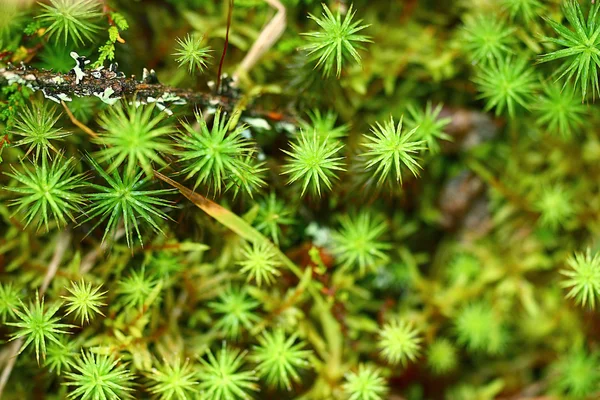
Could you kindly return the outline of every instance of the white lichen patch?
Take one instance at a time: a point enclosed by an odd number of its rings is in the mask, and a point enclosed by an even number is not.
[[[280,128],[286,131],[291,134],[292,134],[296,133],[297,129],[295,125],[291,123],[287,122],[280,122],[279,124]]]
[[[61,75],[53,77],[50,81],[56,84],[60,84],[64,83],[64,80]]]
[[[262,118],[257,118],[247,117],[243,119],[247,124],[257,129],[270,130],[271,128],[270,124],[264,119]]]
[[[253,137],[251,132],[250,129],[246,129],[241,132],[241,136],[249,140]]]
[[[161,111],[165,112],[167,115],[172,116],[173,114],[174,113],[163,104],[157,102],[156,104],[158,109]]]
[[[100,79],[102,76],[102,71],[104,68],[104,66],[100,66],[92,71],[91,74],[95,79]]]
[[[15,83],[20,84],[25,84],[26,82],[20,75],[11,71],[4,71],[3,75],[5,79],[6,79],[9,86]]]
[[[99,98],[104,103],[112,106],[113,105],[121,98],[119,97],[112,98],[110,97],[113,93],[114,95],[114,90],[112,88],[108,87],[102,93],[96,92],[93,93],[93,95]]]
[[[172,116],[173,112],[167,107],[170,105],[182,105],[186,104],[186,100],[178,96],[168,92],[164,92],[161,96],[157,98],[150,96],[146,98],[145,102],[142,102],[142,104],[146,104],[155,103],[157,108],[161,111],[165,112],[167,115]]]
[[[331,241],[331,232],[329,228],[321,226],[315,222],[311,222],[305,230],[305,234],[311,238],[314,245],[321,247],[327,247]]]
[[[72,100],[72,98],[67,95],[68,94],[62,93],[58,93],[57,96],[60,100],[67,102],[73,101]]]
[[[157,108],[161,111],[163,111],[169,116],[173,115],[173,112],[164,105],[165,104],[160,101],[160,98],[156,98],[149,96],[148,96],[145,101],[136,101],[136,107],[137,107],[142,104],[148,104],[155,103]]]
[[[85,65],[89,64],[91,60],[85,60],[85,57],[83,57],[79,56],[77,52],[71,51],[70,56],[75,60],[76,64],[74,68],[71,70],[75,72],[76,78],[76,84],[80,84],[79,83],[86,75],[84,71],[84,69]]]
[[[60,99],[52,95],[46,93],[45,89],[42,89],[42,94],[43,92],[44,97],[59,104],[60,104]]]
[[[161,100],[161,98],[163,102],[168,103],[166,102],[176,105],[184,105],[186,104],[186,100],[178,96],[168,92],[166,92],[158,99]]]

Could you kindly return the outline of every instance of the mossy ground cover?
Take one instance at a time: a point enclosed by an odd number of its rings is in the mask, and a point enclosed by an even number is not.
[[[0,397],[8,399],[302,399],[306,400],[455,399],[594,399],[600,397],[600,356],[597,305],[600,294],[600,138],[599,133],[600,4],[584,0],[331,1],[291,0],[45,0],[41,2],[0,0]]]

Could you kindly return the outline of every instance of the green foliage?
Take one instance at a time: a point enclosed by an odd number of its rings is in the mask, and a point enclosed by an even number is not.
[[[202,368],[198,374],[200,381],[200,388],[206,398],[217,400],[228,400],[245,399],[250,397],[249,392],[258,390],[258,386],[255,382],[257,379],[253,371],[240,371],[244,364],[245,356],[245,352],[239,352],[238,350],[229,348],[224,341],[222,347],[215,357],[211,351],[209,352],[206,359],[201,359]]]
[[[100,116],[99,124],[105,131],[100,133],[96,142],[104,148],[95,154],[95,158],[99,163],[110,162],[107,172],[111,173],[122,164],[126,165],[126,175],[131,176],[136,173],[139,165],[149,177],[153,175],[152,161],[159,166],[167,165],[159,153],[170,153],[172,149],[166,137],[175,131],[170,124],[164,122],[166,114],[160,113],[153,117],[154,106],[137,106],[133,104],[128,106],[113,106]]]
[[[115,44],[110,41],[99,47],[99,55],[98,59],[94,65],[96,67],[102,66],[105,61],[108,60],[113,60],[115,56]]]
[[[219,295],[218,300],[213,302],[209,303],[209,307],[217,314],[221,314],[220,319],[215,323],[214,327],[222,332],[228,337],[232,339],[236,339],[240,336],[242,329],[250,329],[255,323],[259,321],[259,317],[255,314],[255,310],[260,303],[250,298],[245,290],[229,287]]]
[[[331,239],[332,239],[331,251],[343,268],[354,269],[358,269],[360,275],[364,275],[367,271],[371,271],[388,261],[388,257],[385,252],[391,248],[390,244],[382,241],[382,236],[386,233],[387,229],[386,223],[379,217],[364,211],[354,216],[344,215],[340,218],[341,229],[332,233]]]
[[[174,399],[185,400],[192,397],[198,393],[197,389],[196,372],[190,364],[188,359],[183,363],[176,361],[172,363],[165,362],[152,370],[148,377],[152,384],[149,391],[159,399],[164,400],[170,400]]]
[[[21,307],[13,310],[17,317],[17,322],[10,322],[6,324],[15,327],[19,329],[11,336],[11,340],[22,338],[23,342],[20,348],[19,353],[23,352],[30,344],[33,344],[36,352],[36,359],[39,365],[40,353],[45,359],[47,349],[46,342],[52,342],[60,346],[59,335],[68,332],[63,330],[72,326],[60,322],[61,318],[55,315],[62,304],[54,302],[47,310],[44,306],[44,299],[40,299],[39,292],[36,292],[36,297],[34,302],[30,302],[28,306],[21,302]]]
[[[534,108],[537,118],[536,123],[545,128],[551,133],[560,135],[563,137],[569,137],[585,124],[585,120],[588,108],[577,98],[574,88],[569,86],[562,89],[556,84],[544,85],[544,95],[535,103]]]
[[[118,28],[115,26],[111,26],[108,31],[109,35],[109,40],[113,43],[118,39],[119,35]]]
[[[65,384],[74,388],[69,394],[69,397],[84,400],[106,399],[111,400],[128,399],[133,397],[131,394],[133,376],[120,361],[109,356],[82,351],[81,355],[73,366],[73,372],[66,372],[66,377],[70,380]]]
[[[55,42],[59,42],[62,38],[65,46],[70,39],[77,44],[92,41],[93,35],[101,28],[95,23],[101,16],[100,7],[100,3],[94,0],[50,0],[50,4],[40,4],[45,11],[37,17],[44,25],[48,25],[46,32],[49,38],[54,37]]]
[[[408,117],[406,121],[407,129],[411,131],[416,128],[415,136],[419,139],[424,140],[427,145],[427,149],[433,154],[439,153],[440,149],[439,140],[451,140],[451,136],[443,132],[445,127],[451,122],[451,118],[440,118],[439,115],[442,109],[442,104],[438,104],[433,110],[431,102],[427,102],[425,110],[412,106],[408,108]]]
[[[181,67],[187,67],[188,71],[190,74],[196,71],[201,72],[206,68],[208,62],[211,57],[211,50],[208,46],[203,46],[202,42],[203,38],[188,34],[184,39],[177,38],[177,42],[178,46],[177,51],[172,55],[177,56],[176,60]]]
[[[542,8],[542,3],[538,0],[501,0],[502,4],[509,14],[511,19],[521,19],[526,22],[530,22],[536,18]]]
[[[456,285],[464,285],[469,283],[478,278],[481,271],[481,265],[478,259],[470,253],[461,253],[453,257],[447,270],[450,282]]]
[[[264,162],[257,161],[251,154],[247,154],[243,160],[243,172],[239,174],[230,175],[225,187],[225,191],[232,192],[234,199],[243,189],[243,193],[246,193],[251,198],[260,191],[262,187],[266,185],[265,178],[265,173],[268,169],[264,167]]]
[[[0,284],[0,317],[2,322],[6,322],[7,317],[14,319],[16,316],[15,310],[20,306],[21,302],[21,296],[17,287],[10,282],[5,284]]]
[[[44,366],[48,367],[50,372],[56,372],[57,375],[61,375],[61,371],[71,371],[78,354],[78,342],[75,340],[70,340],[69,336],[65,335],[58,335],[58,342],[49,342],[46,352],[46,356]]]
[[[345,377],[346,382],[344,383],[343,388],[348,400],[383,400],[388,392],[388,388],[385,379],[381,374],[380,370],[369,365],[359,364],[358,368],[356,372],[352,371],[348,373]]]
[[[368,150],[362,155],[368,160],[367,166],[378,178],[378,184],[382,185],[389,176],[392,171],[395,176],[395,181],[402,184],[402,168],[405,167],[415,176],[417,177],[420,166],[415,156],[420,151],[425,149],[425,141],[416,138],[417,127],[407,132],[402,130],[402,124],[403,120],[401,117],[396,127],[392,116],[389,120],[381,125],[378,121],[375,126],[371,126],[372,135],[365,136],[365,140],[364,147]]]
[[[311,355],[311,351],[304,349],[306,345],[303,341],[297,341],[297,336],[293,335],[287,336],[283,329],[279,328],[272,332],[265,332],[258,339],[258,345],[254,347],[251,357],[253,361],[257,363],[257,372],[260,377],[264,378],[269,385],[285,388],[289,391],[292,389],[291,382],[300,382],[300,376],[298,370],[309,368],[309,363],[306,359]]]
[[[550,228],[555,229],[571,220],[575,213],[573,195],[561,185],[557,184],[543,188],[539,197],[535,205],[536,210],[540,211],[540,220],[542,225]]]
[[[110,15],[116,27],[121,31],[126,30],[129,28],[129,24],[123,14],[116,12],[111,12]]]
[[[322,114],[319,109],[315,109],[307,112],[310,121],[303,120],[299,121],[299,126],[302,131],[309,132],[315,132],[318,137],[323,141],[330,140],[341,140],[348,135],[349,126],[346,124],[336,126],[336,122],[338,118],[337,114],[330,110]]]
[[[427,363],[430,369],[436,374],[444,374],[456,368],[458,362],[458,358],[456,349],[448,339],[440,338],[430,344],[427,350]]]
[[[463,36],[461,41],[472,62],[476,64],[481,63],[484,67],[505,60],[508,55],[513,53],[512,48],[515,43],[514,28],[508,27],[503,21],[492,15],[479,15],[475,16],[470,16],[465,20]]]
[[[259,287],[263,282],[268,285],[274,283],[275,277],[280,276],[279,268],[280,263],[277,259],[277,255],[272,247],[267,243],[262,243],[258,244],[248,245],[242,250],[242,256],[243,260],[238,263],[241,267],[240,272],[247,275],[247,281],[254,280]]]
[[[61,43],[54,43],[50,42],[39,54],[39,63],[36,65],[40,68],[51,69],[56,72],[67,73],[73,68],[73,59],[70,55],[68,49],[64,47]],[[68,106],[73,111],[71,106],[74,102],[77,103],[77,99]]]
[[[40,20],[35,20],[27,25],[23,30],[25,34],[29,35],[33,35],[37,32],[42,28],[42,24]],[[17,22],[19,19],[19,14],[12,16],[17,19]],[[14,25],[18,25],[21,21]]]
[[[67,306],[66,315],[73,313],[81,320],[80,324],[83,325],[84,320],[87,324],[92,316],[92,318],[97,314],[104,315],[99,308],[105,305],[102,301],[106,292],[100,292],[100,286],[94,286],[89,282],[86,283],[83,279],[79,283],[75,282],[71,282],[71,287],[66,289],[70,294],[63,297]]]
[[[370,25],[361,25],[363,20],[353,21],[355,13],[351,4],[343,20],[339,8],[334,16],[330,9],[323,3],[323,12],[320,18],[309,13],[309,18],[316,22],[322,30],[318,31],[304,34],[309,43],[302,48],[308,51],[309,57],[313,60],[318,60],[315,68],[321,68],[324,76],[329,77],[335,64],[337,77],[340,77],[343,63],[350,61],[360,64],[361,60],[358,50],[365,48],[361,43],[371,42],[369,37],[358,33]]]
[[[518,397],[592,399],[599,393],[597,306],[600,297],[599,214],[600,139],[598,103],[598,1],[487,0],[376,2],[362,3],[282,0],[285,10],[270,1],[171,0],[154,2],[47,0],[3,3],[0,24],[0,317],[0,367],[8,377],[2,399],[222,399],[375,400],[391,398],[468,400]],[[213,66],[210,48],[224,57]]]
[[[119,224],[123,223],[128,246],[132,246],[134,230],[141,244],[143,243],[138,220],[145,222],[155,231],[163,232],[156,219],[168,219],[167,215],[163,212],[161,208],[171,207],[170,203],[160,197],[171,192],[169,189],[143,190],[146,182],[142,178],[144,171],[140,172],[135,175],[128,175],[122,176],[115,170],[109,175],[93,158],[88,157],[90,163],[95,170],[106,182],[109,186],[103,186],[95,184],[89,186],[97,192],[87,196],[91,203],[87,212],[88,217],[85,222],[98,218],[94,228],[106,220],[107,222],[103,238],[103,242],[109,234],[115,235]]]
[[[83,97],[81,98],[76,98],[69,104],[69,108],[73,114],[77,119],[83,123],[88,123],[95,116],[95,112],[101,107],[100,102],[98,98]],[[70,63],[72,65],[72,58]]]
[[[486,100],[486,111],[495,108],[496,115],[500,115],[506,109],[510,117],[514,119],[518,110],[521,108],[529,109],[533,100],[533,93],[537,86],[536,77],[534,70],[530,68],[524,58],[508,58],[497,61],[497,63],[491,63],[487,68],[480,68],[474,81],[477,85],[481,93],[480,97]]]
[[[418,331],[411,323],[404,320],[393,320],[383,326],[379,337],[378,346],[381,351],[382,356],[391,364],[400,364],[405,365],[410,361],[415,361],[419,355],[421,346],[421,339]]]
[[[59,153],[56,147],[52,144],[51,140],[59,140],[70,134],[59,127],[55,127],[60,115],[56,115],[56,108],[50,108],[48,104],[32,104],[32,106],[22,109],[18,119],[15,121],[12,134],[23,137],[14,144],[20,146],[29,146],[25,156],[33,152],[34,158],[37,161],[41,156],[50,157],[50,150]]]
[[[48,231],[51,216],[59,226],[67,225],[67,220],[76,221],[73,213],[80,210],[80,206],[84,204],[84,197],[76,191],[83,186],[83,174],[74,174],[74,163],[72,159],[55,158],[51,163],[44,155],[41,159],[41,165],[28,167],[23,164],[21,170],[12,167],[13,171],[6,174],[18,182],[19,186],[6,187],[5,190],[15,193],[18,197],[12,200],[12,205],[17,206],[15,213],[22,213],[26,226],[36,219],[38,230],[43,224]]]
[[[276,245],[279,245],[282,234],[282,227],[289,226],[295,223],[294,222],[292,211],[288,205],[279,199],[273,191],[267,197],[258,201],[259,208],[255,223],[255,227],[264,234],[271,237],[273,241]]]
[[[599,4],[592,5],[586,19],[578,2],[574,0],[569,0],[564,3],[564,14],[573,30],[547,17],[546,21],[559,36],[555,38],[546,36],[545,40],[562,48],[543,55],[538,61],[547,62],[558,60],[564,60],[561,66],[557,71],[558,79],[566,78],[568,80],[573,80],[575,85],[579,84],[581,88],[582,99],[585,100],[589,89],[594,95],[600,95],[600,88],[598,80],[598,69],[600,62],[598,55],[600,43],[600,26],[598,19]]]
[[[479,301],[468,305],[462,308],[457,315],[455,322],[455,330],[458,337],[458,342],[466,346],[469,351],[476,352],[482,352],[490,354],[495,354],[499,352],[504,348],[506,340],[506,336],[500,320],[494,312],[490,305],[483,301]]]
[[[593,309],[600,294],[600,255],[591,253],[589,247],[586,252],[577,252],[567,259],[567,268],[560,271],[564,277],[560,285],[565,288],[570,288],[566,297],[575,299],[576,303],[584,307],[587,306]]]
[[[23,24],[27,21],[25,13],[19,8],[17,3],[11,2],[3,2],[3,14],[4,18],[0,21],[0,44],[3,44],[12,42],[13,35],[23,28]]]
[[[311,193],[321,196],[321,187],[324,186],[328,190],[332,190],[332,180],[337,178],[336,171],[345,171],[342,161],[344,157],[336,157],[337,153],[344,147],[340,142],[333,140],[328,140],[321,141],[315,130],[312,133],[301,131],[295,143],[291,143],[290,150],[282,150],[289,156],[283,169],[283,173],[289,175],[288,184],[298,182],[302,182],[302,190],[301,194],[303,197],[308,187]]]
[[[174,258],[173,252],[165,251],[156,253],[149,262],[148,267],[150,274],[166,283],[178,277],[181,272],[186,268],[179,258]]]
[[[141,310],[159,283],[154,277],[146,275],[144,266],[141,269],[132,271],[130,275],[118,282],[117,292],[120,296],[119,301],[125,308],[137,308]]]
[[[111,12],[110,15],[111,25],[108,29],[108,39],[104,45],[100,46],[98,50],[99,54],[98,60],[93,65],[95,68],[102,67],[106,60],[112,61],[115,57],[115,46],[117,42],[124,43],[124,39],[120,35],[121,31],[128,30],[129,25],[126,19],[122,14],[115,12]]]
[[[595,352],[589,353],[582,349],[573,349],[570,353],[566,354],[556,361],[552,367],[553,371],[557,376],[554,380],[554,386],[563,394],[576,398],[585,398],[591,395],[598,390],[598,384],[600,377],[600,371],[597,366],[599,358],[599,354]]]
[[[200,185],[208,185],[217,194],[222,191],[226,180],[233,176],[237,177],[243,185],[251,182],[255,172],[247,165],[246,158],[254,153],[251,142],[242,135],[246,128],[242,125],[236,125],[237,118],[235,114],[229,118],[218,108],[210,130],[205,118],[197,112],[195,116],[198,128],[184,121],[183,126],[185,131],[181,132],[179,139],[180,150],[176,152],[180,159],[186,166],[181,173],[187,174],[186,179],[195,177],[194,190]]]
[[[18,84],[15,83],[2,87],[1,92],[3,101],[0,104],[0,121],[5,122],[4,132],[8,130],[13,126],[16,121],[17,111],[20,111],[25,105],[31,91],[26,88],[20,87]]]

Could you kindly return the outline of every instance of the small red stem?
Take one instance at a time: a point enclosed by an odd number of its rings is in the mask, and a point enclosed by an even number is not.
[[[227,26],[224,46],[219,65],[217,80],[217,85],[216,85],[218,94],[221,90],[221,83],[222,69],[229,42],[229,33],[231,24],[233,8],[234,4],[234,0],[230,0],[229,5],[227,20]]]

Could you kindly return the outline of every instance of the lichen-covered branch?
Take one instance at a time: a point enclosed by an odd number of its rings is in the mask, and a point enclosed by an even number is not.
[[[0,69],[0,81],[5,81],[9,84],[18,83],[26,86],[36,91],[42,91],[45,97],[58,103],[62,101],[69,102],[75,97],[85,97],[94,96],[111,105],[123,98],[134,98],[142,104],[155,103],[158,108],[170,114],[170,106],[187,104],[201,106],[218,106],[226,110],[232,110],[235,100],[235,96],[220,95],[166,86],[158,83],[153,71],[144,70],[144,77],[140,81],[134,77],[127,77],[117,70],[116,64],[112,64],[108,69],[100,68],[86,71],[85,66],[89,61],[73,52],[72,57],[76,60],[76,66],[67,74],[35,69],[24,66],[18,67],[8,67]]]

